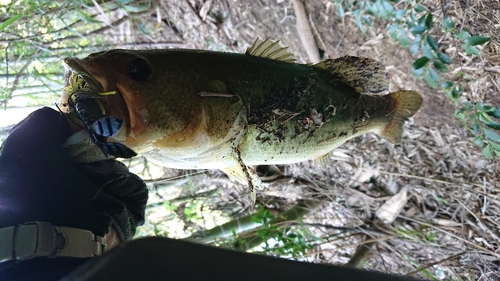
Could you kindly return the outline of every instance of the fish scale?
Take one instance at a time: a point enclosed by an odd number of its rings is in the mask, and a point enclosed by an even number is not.
[[[254,189],[262,184],[251,165],[294,163],[317,157],[323,164],[331,151],[350,139],[368,132],[374,132],[395,143],[401,140],[404,122],[418,111],[422,103],[422,97],[414,91],[401,91],[384,95],[373,95],[388,89],[388,80],[384,67],[373,59],[349,56],[324,61],[314,65],[294,63],[292,55],[274,41],[258,39],[245,54],[240,54],[195,50],[112,50],[93,54],[84,59],[65,58],[69,72],[82,77],[95,92],[117,92],[113,95],[104,96],[102,102],[107,112],[115,118],[126,121],[121,131],[114,137],[116,142],[122,143],[159,164],[169,167],[184,169],[220,169],[236,180],[249,185],[255,200]],[[85,155],[85,159],[99,160],[99,156]]]

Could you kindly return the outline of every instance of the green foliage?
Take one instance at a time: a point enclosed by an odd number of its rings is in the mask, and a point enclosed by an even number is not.
[[[190,221],[195,223],[203,218],[200,209],[201,201],[197,200],[193,200],[186,204],[184,211],[185,216],[186,214],[186,221]]]
[[[479,35],[472,35],[465,29],[459,30],[453,20],[447,16],[436,19],[431,11],[422,5],[416,0],[401,1],[373,0],[356,1],[352,0],[336,0],[338,16],[345,17],[345,11],[352,11],[356,24],[363,33],[367,30],[363,25],[367,22],[371,23],[370,16],[389,22],[388,31],[390,37],[398,42],[403,47],[408,47],[411,53],[418,57],[412,64],[413,73],[416,78],[424,81],[433,88],[442,91],[457,107],[456,115],[475,137],[471,138],[475,144],[482,148],[483,155],[488,159],[492,159],[494,154],[500,157],[500,141],[498,137],[500,130],[500,121],[498,116],[499,108],[479,102],[475,105],[468,101],[464,101],[465,91],[462,85],[463,73],[457,73],[454,77],[450,77],[448,65],[453,63],[452,59],[441,49],[436,34],[441,38],[450,37],[458,44],[467,55],[480,56],[480,50],[476,47],[489,42],[490,38]],[[409,38],[411,33],[413,39]]]
[[[84,56],[92,52],[113,47],[106,33],[114,24],[108,20],[116,18],[121,13],[129,17],[134,17],[132,13],[145,11],[151,7],[150,1],[139,2],[130,0],[109,1],[75,0],[57,1],[13,0],[0,7],[1,20],[0,25],[0,49],[4,50],[0,54],[0,104],[8,102],[8,106],[31,106],[48,105],[58,101],[64,81],[64,67],[61,59],[67,56]]]
[[[162,224],[154,224],[153,227],[153,232],[154,236],[168,237],[169,233],[168,230],[162,228],[161,225]]]
[[[18,14],[14,16],[13,16],[6,20],[2,23],[0,25],[0,31],[4,30],[7,26],[13,23],[19,19],[23,16],[22,14]]]
[[[258,237],[261,238],[264,244],[263,248],[264,252],[280,256],[289,256],[293,258],[298,258],[306,256],[306,251],[313,247],[312,243],[308,241],[308,237],[310,241],[313,236],[309,234],[306,228],[302,227],[297,227],[274,225],[270,223],[274,217],[267,209],[266,211],[261,205],[258,212],[252,217],[252,221],[262,223],[262,227],[257,230]],[[233,235],[235,239],[235,245],[243,245],[246,241],[233,232]]]
[[[280,256],[286,256],[288,255],[294,258],[302,257],[306,255],[306,251],[312,248],[312,244],[308,243],[303,233],[305,230],[300,231],[288,226],[281,228],[275,225],[271,225],[269,222],[273,217],[269,211],[260,206],[259,211],[253,216],[252,220],[263,223],[263,226],[257,232],[258,236],[262,238],[265,244],[264,249],[266,253],[273,253]],[[276,242],[271,245],[270,241]]]
[[[469,101],[464,103],[463,107],[456,112],[455,115],[458,119],[462,121],[475,137],[473,139],[474,144],[482,148],[483,155],[488,159],[492,159],[495,154],[500,158],[500,108],[486,105],[481,102],[474,104]]]
[[[422,227],[421,231],[416,230],[398,229],[394,229],[394,230],[398,236],[404,237],[408,239],[414,240],[423,241],[431,243],[436,243],[436,239],[434,233],[429,231],[426,231],[428,227]]]

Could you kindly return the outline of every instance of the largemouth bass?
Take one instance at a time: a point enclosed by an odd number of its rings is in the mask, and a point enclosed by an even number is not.
[[[119,143],[163,166],[181,169],[220,169],[236,180],[249,185],[255,200],[254,188],[262,185],[251,165],[295,163],[314,158],[325,159],[331,151],[350,139],[368,132],[374,132],[394,143],[401,141],[404,122],[418,111],[422,103],[422,97],[414,91],[401,91],[383,95],[374,95],[388,89],[388,81],[385,68],[373,59],[349,56],[324,61],[314,65],[294,63],[293,56],[275,42],[258,40],[243,54],[181,49],[159,50],[112,50],[92,54],[83,59],[65,58],[68,69],[67,77],[84,84],[85,91],[95,93],[93,99],[98,101],[102,115],[123,121],[121,128],[112,128],[112,143]],[[95,151],[78,149],[74,156],[82,161],[102,160],[103,155]],[[68,82],[65,97],[79,95],[74,84]]]

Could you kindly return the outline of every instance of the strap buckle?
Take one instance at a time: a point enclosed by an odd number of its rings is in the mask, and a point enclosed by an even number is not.
[[[104,238],[96,235],[89,231],[75,228],[65,227],[60,227],[56,226],[55,229],[63,236],[65,240],[65,244],[63,248],[58,251],[54,257],[87,257],[100,256],[105,252],[106,248],[106,244]]]
[[[93,234],[89,231],[75,228],[54,226],[47,222],[29,222],[24,224],[0,229],[0,263],[11,261],[21,261],[41,257],[53,258],[60,257],[69,257],[86,258],[100,255],[104,253],[106,248],[106,244],[104,238]]]

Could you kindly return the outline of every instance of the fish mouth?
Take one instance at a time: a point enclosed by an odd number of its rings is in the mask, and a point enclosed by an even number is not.
[[[125,102],[121,93],[118,88],[105,73],[103,73],[95,63],[86,59],[66,58],[64,60],[66,70],[65,75],[65,85],[61,100],[61,109],[68,114],[72,110],[69,106],[69,100],[72,94],[78,94],[79,87],[73,83],[76,76],[83,79],[87,85],[83,88],[87,90],[92,94],[98,96],[105,113],[105,116],[111,116],[124,121],[124,125],[125,130],[119,130],[124,132],[114,137],[114,139],[120,139],[126,137],[122,134],[128,135],[130,131],[130,116]]]
[[[77,75],[84,79],[90,88],[90,90],[100,93],[105,90],[102,84],[90,74],[88,70],[84,66],[81,60],[73,58],[64,58],[64,62],[66,66],[65,80],[65,87],[72,87],[70,78],[74,75]]]

